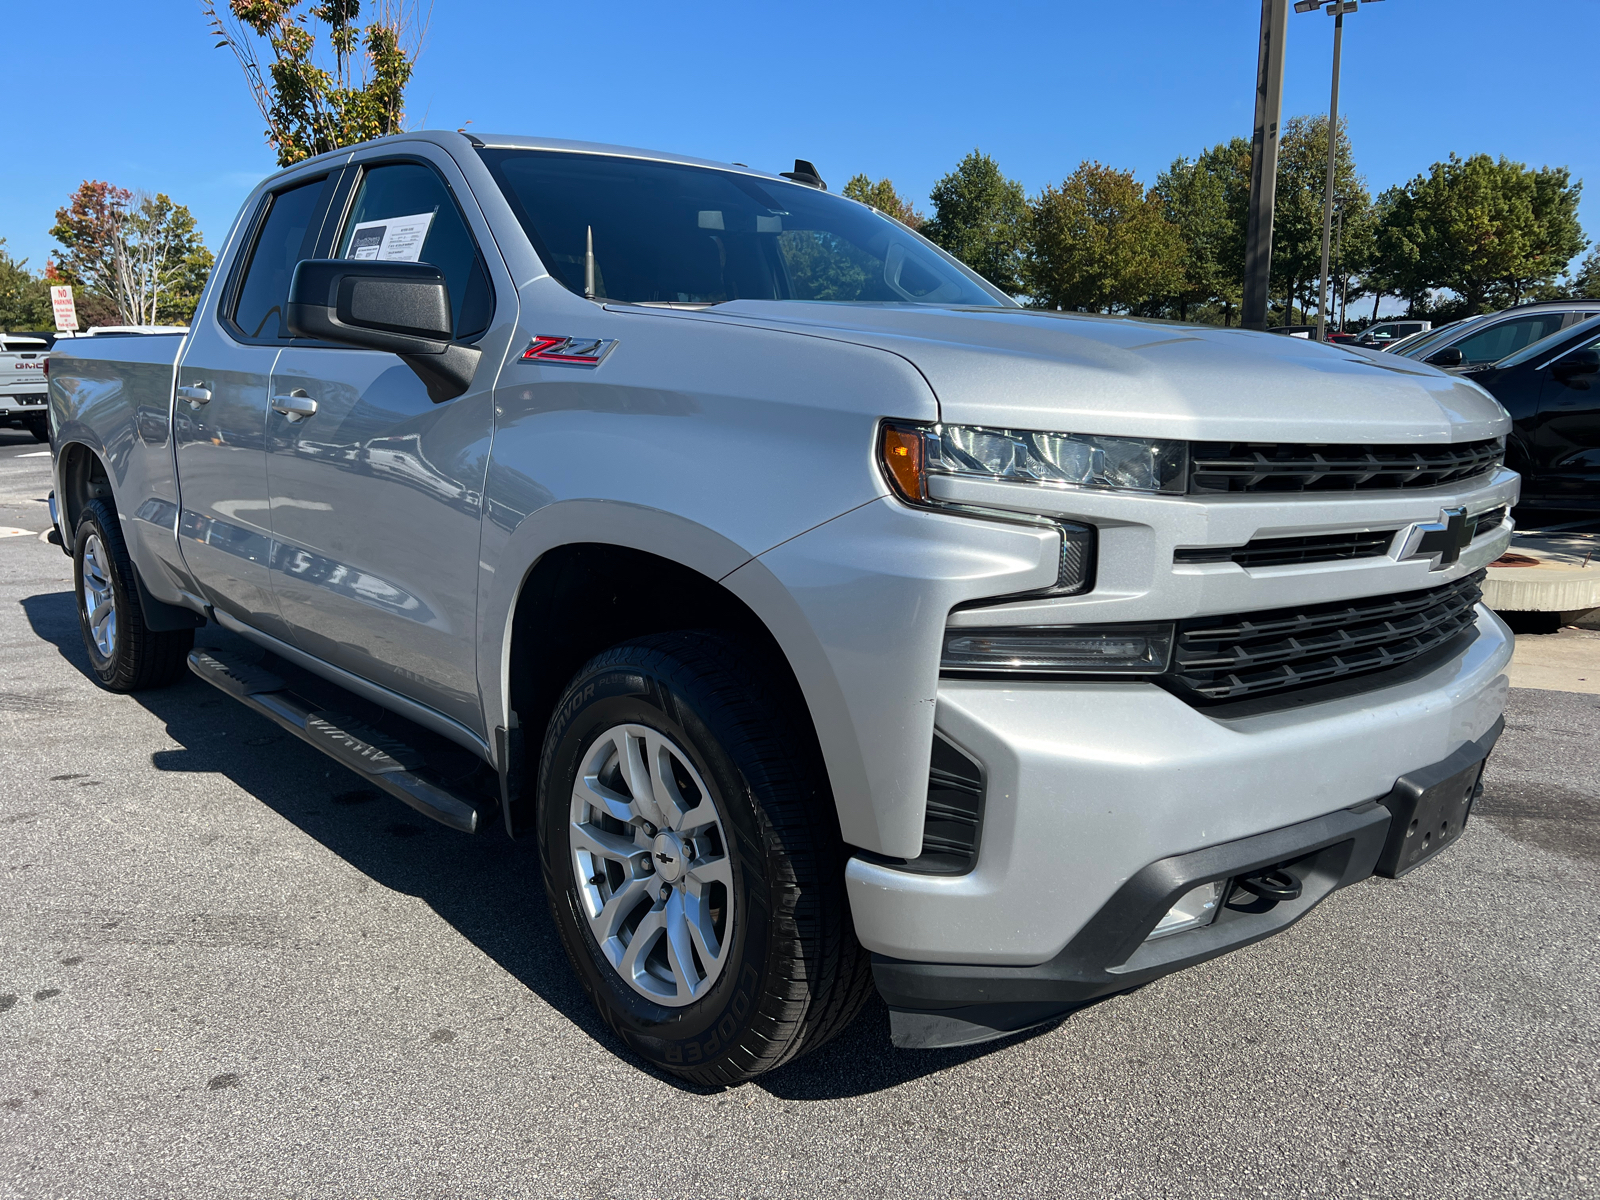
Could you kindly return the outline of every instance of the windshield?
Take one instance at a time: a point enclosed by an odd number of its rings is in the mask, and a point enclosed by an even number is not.
[[[826,302],[1011,306],[1010,300],[915,233],[869,208],[813,188],[714,169],[618,156],[487,148],[480,152],[545,265],[562,284],[580,295],[621,302],[708,305],[735,300],[805,300]]]
[[[1569,340],[1574,342],[1573,348],[1578,348],[1588,339],[1600,334],[1600,315],[1574,326],[1551,334],[1530,344],[1492,364],[1494,369],[1502,369],[1516,366],[1552,352],[1561,344]]]

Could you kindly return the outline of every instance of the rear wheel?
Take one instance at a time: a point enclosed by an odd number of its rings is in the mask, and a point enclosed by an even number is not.
[[[81,629],[93,672],[102,685],[114,691],[131,691],[171,684],[183,674],[187,655],[193,644],[193,629],[159,633],[146,629],[132,565],[114,511],[102,500],[91,500],[85,507],[76,530],[74,556],[76,593]]]
[[[32,435],[36,442],[45,443],[49,442],[49,426],[47,417],[29,417],[26,421],[26,427]]]
[[[827,1041],[848,1024],[872,990],[869,959],[856,940],[843,891],[844,851],[811,735],[766,687],[751,658],[733,641],[714,634],[680,633],[647,638],[603,652],[579,671],[559,703],[545,739],[539,774],[539,838],[547,890],[557,927],[582,984],[610,1026],[631,1048],[657,1066],[699,1083],[732,1085],[775,1067]]]

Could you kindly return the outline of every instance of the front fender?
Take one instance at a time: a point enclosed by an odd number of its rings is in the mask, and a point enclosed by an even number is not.
[[[785,654],[806,697],[830,777],[844,840],[855,847],[911,859],[921,852],[943,631],[951,608],[966,601],[1047,587],[1057,578],[1060,537],[1053,529],[916,510],[886,498],[864,505],[768,551],[721,581],[764,622]]]

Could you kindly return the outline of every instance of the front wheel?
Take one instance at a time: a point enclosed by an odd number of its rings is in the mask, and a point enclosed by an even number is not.
[[[85,507],[75,534],[74,562],[75,588],[81,629],[93,672],[102,685],[113,691],[132,691],[171,684],[182,676],[193,641],[193,629],[159,633],[146,628],[132,566],[114,510],[102,500],[91,500]]]
[[[649,637],[604,652],[581,669],[562,696],[546,734],[539,772],[539,841],[547,891],[557,928],[582,984],[611,1028],[647,1061],[700,1084],[731,1085],[765,1072],[825,1042],[848,1024],[872,990],[869,959],[855,938],[844,892],[844,851],[813,740],[793,709],[780,703],[755,667],[755,656],[718,634],[680,633]]]

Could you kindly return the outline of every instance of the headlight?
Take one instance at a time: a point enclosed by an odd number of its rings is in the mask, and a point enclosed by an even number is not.
[[[949,674],[1000,673],[1046,674],[1159,674],[1167,670],[1173,635],[1172,624],[972,628],[946,628],[940,671]]]
[[[997,429],[972,426],[885,423],[880,454],[888,479],[904,498],[921,504],[929,501],[928,476],[943,475],[1062,487],[1077,487],[1146,492],[1182,492],[1185,486],[1187,443],[1178,440],[1121,438],[1095,435]]]

